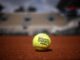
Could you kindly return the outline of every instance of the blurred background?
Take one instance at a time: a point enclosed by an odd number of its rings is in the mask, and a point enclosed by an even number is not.
[[[57,3],[58,5],[59,0],[0,0],[0,3],[4,5],[5,7],[6,8],[2,11],[7,12],[12,12],[16,9],[21,6],[25,9],[26,9],[30,6],[35,6],[38,10],[39,11],[44,12],[49,10],[56,9],[53,7],[56,7]]]
[[[75,35],[75,34],[79,35],[80,33],[80,4],[79,6],[80,2],[79,0],[0,0],[0,33],[1,35],[6,34],[18,34],[18,35],[22,34],[33,35],[40,32],[45,32],[49,34],[60,35],[58,34],[67,35]]]

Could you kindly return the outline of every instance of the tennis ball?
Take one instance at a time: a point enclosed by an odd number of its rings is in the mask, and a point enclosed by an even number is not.
[[[51,43],[51,39],[50,39],[49,35],[48,35],[45,33],[38,33],[40,34],[36,34],[33,39],[32,44],[33,42],[33,47],[37,50],[44,50],[48,49]]]

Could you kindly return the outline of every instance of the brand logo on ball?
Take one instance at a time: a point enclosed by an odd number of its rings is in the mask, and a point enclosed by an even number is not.
[[[38,40],[40,43],[40,44],[44,45],[48,45],[49,43],[48,39],[40,37],[39,36]]]

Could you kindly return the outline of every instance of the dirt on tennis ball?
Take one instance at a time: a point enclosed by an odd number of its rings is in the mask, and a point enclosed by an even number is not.
[[[50,39],[49,35],[48,35],[45,33],[40,33],[36,34],[33,38],[33,42],[32,40],[33,47],[37,50],[42,50],[40,51],[45,50],[46,50],[50,47],[51,43],[51,39]]]

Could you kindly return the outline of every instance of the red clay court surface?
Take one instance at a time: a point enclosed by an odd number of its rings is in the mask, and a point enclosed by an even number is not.
[[[37,51],[36,52],[32,45],[32,38],[34,37],[26,36],[0,36],[0,60],[80,60],[80,36],[58,36],[54,37],[56,36],[51,36],[51,38],[52,42],[49,50],[43,52]]]

